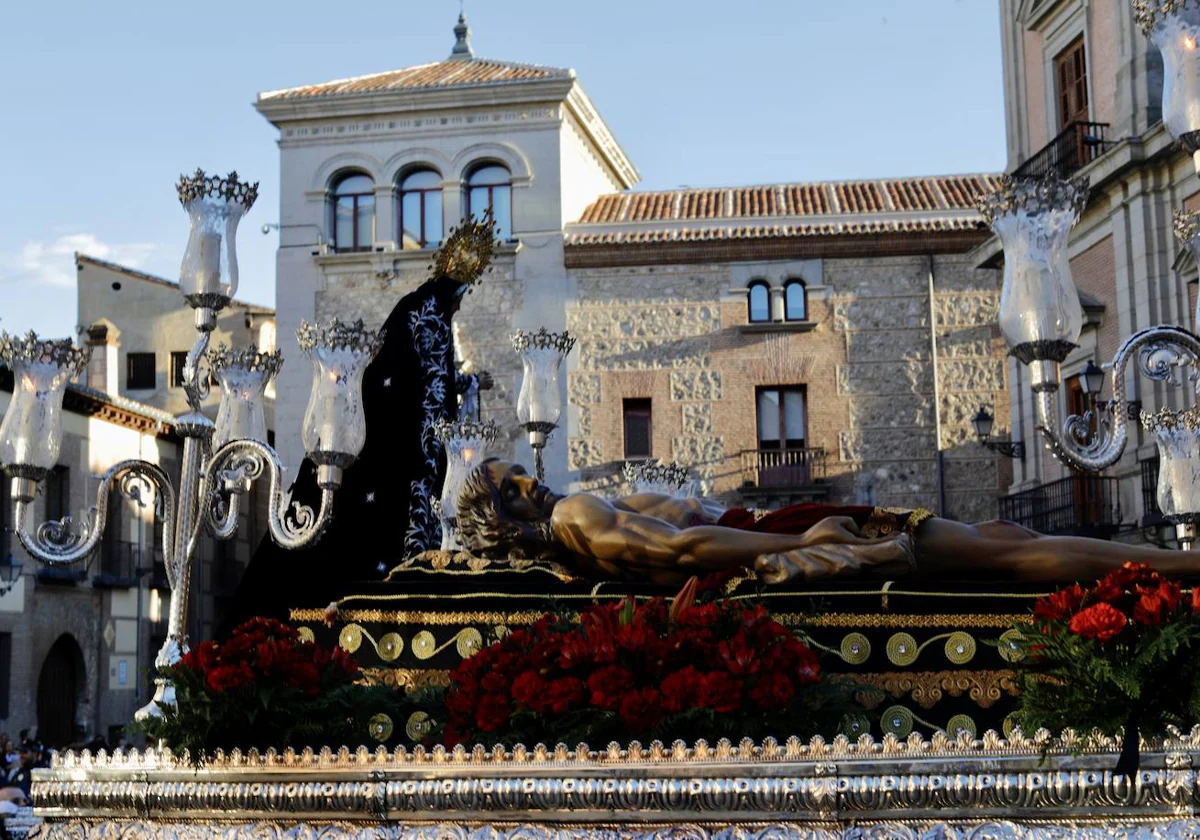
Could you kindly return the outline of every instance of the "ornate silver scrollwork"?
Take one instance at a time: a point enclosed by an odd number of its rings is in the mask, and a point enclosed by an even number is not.
[[[123,496],[141,505],[145,505],[144,498],[153,486],[163,519],[163,554],[170,575],[173,564],[170,560],[173,554],[175,492],[165,472],[156,465],[141,460],[125,460],[116,464],[105,473],[97,489],[95,503],[78,525],[68,516],[60,520],[40,523],[31,534],[26,526],[29,502],[17,500],[15,522],[20,543],[33,557],[50,566],[67,566],[84,559],[95,549],[102,535],[107,516],[110,493],[114,485]]]
[[[1038,389],[1034,395],[1039,430],[1045,438],[1047,446],[1058,460],[1074,469],[1087,472],[1098,472],[1113,464],[1121,457],[1128,439],[1128,404],[1126,398],[1126,369],[1130,361],[1136,359],[1136,371],[1154,381],[1167,381],[1175,378],[1181,368],[1188,367],[1195,369],[1200,361],[1200,337],[1181,327],[1162,325],[1142,330],[1129,337],[1119,348],[1110,365],[1113,400],[1104,411],[1068,416],[1059,427],[1055,388]]]
[[[209,363],[206,355],[210,339],[209,330],[200,330],[185,362],[183,373],[183,386],[191,411],[199,413],[202,405],[211,392]]]
[[[202,521],[212,535],[220,539],[229,539],[237,530],[237,497],[249,490],[252,483],[265,475],[269,476],[268,528],[273,539],[284,548],[293,549],[306,546],[317,540],[331,521],[334,489],[323,489],[319,511],[297,502],[289,504],[282,478],[282,467],[275,452],[268,445],[252,440],[236,440],[225,445],[210,458],[204,470],[204,479],[199,498],[203,513],[189,538],[189,556],[198,540]]]

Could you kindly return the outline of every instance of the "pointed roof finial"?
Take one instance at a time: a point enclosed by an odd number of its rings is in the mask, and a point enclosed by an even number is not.
[[[465,14],[461,11],[454,29],[456,41],[448,60],[471,60],[474,56],[470,43],[470,30],[466,21]]]

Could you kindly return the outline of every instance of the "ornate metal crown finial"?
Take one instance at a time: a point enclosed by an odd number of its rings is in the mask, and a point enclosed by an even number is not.
[[[1200,408],[1195,407],[1185,410],[1175,410],[1165,407],[1154,413],[1140,412],[1140,419],[1143,429],[1147,431],[1177,431],[1181,430],[1194,431],[1200,431]]]
[[[207,354],[208,363],[214,374],[228,368],[239,368],[247,371],[264,372],[273,378],[282,367],[283,359],[281,351],[267,352],[259,351],[256,344],[238,348],[229,348],[222,344]]]
[[[484,422],[464,420],[450,421],[443,418],[437,421],[433,427],[433,431],[438,440],[445,444],[454,439],[467,440],[478,440],[484,443],[492,443],[498,438],[500,431],[499,425],[491,420]]]
[[[649,461],[627,462],[623,465],[623,476],[626,483],[633,486],[644,485],[656,485],[678,489],[683,487],[691,478],[691,473],[687,468],[675,462]]]
[[[1200,0],[1133,0],[1132,4],[1136,22],[1144,35],[1149,36],[1155,25],[1165,18],[1182,12],[1186,10],[1200,8]]]
[[[1051,210],[1072,211],[1078,216],[1086,202],[1088,194],[1088,182],[1086,178],[1068,181],[1051,174],[1040,178],[1001,176],[995,189],[980,196],[976,204],[977,208],[991,227],[999,217],[1015,211],[1022,211],[1032,214]]]
[[[236,170],[223,177],[215,175],[209,176],[202,169],[198,168],[192,176],[181,175],[176,188],[181,204],[186,204],[205,197],[215,197],[224,198],[228,202],[241,204],[245,210],[250,210],[258,196],[258,181],[252,184],[239,180]]]
[[[531,347],[542,349],[557,349],[564,357],[568,354],[576,343],[576,338],[567,331],[560,333],[550,332],[542,327],[532,334],[523,330],[516,332],[511,338],[513,347],[516,352],[521,352]]]
[[[1175,209],[1173,213],[1173,227],[1176,238],[1183,243],[1188,243],[1200,233],[1200,212]]]
[[[332,349],[348,349],[354,352],[374,355],[382,345],[386,330],[367,330],[361,319],[351,323],[345,323],[334,317],[325,328],[302,320],[296,334],[299,347],[306,354],[318,347],[326,347]]]
[[[454,228],[436,251],[431,269],[431,277],[449,276],[460,283],[470,286],[476,283],[485,272],[489,271],[497,243],[496,230],[491,208],[487,209],[481,219],[472,218],[463,221]]]
[[[50,363],[72,371],[72,377],[79,375],[85,370],[91,353],[91,347],[82,347],[75,345],[71,339],[40,339],[35,332],[31,331],[23,336],[13,336],[6,332],[0,332],[0,360],[10,367],[15,362],[34,363],[39,362]]]

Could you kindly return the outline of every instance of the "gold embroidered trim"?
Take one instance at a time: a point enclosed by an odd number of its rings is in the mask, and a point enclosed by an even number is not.
[[[369,685],[383,685],[395,688],[402,688],[411,693],[429,686],[450,687],[450,671],[435,669],[385,668],[363,668],[362,673]]]
[[[988,709],[1004,695],[1015,696],[1019,693],[1014,672],[1009,670],[948,670],[932,672],[903,672],[847,674],[846,679],[864,688],[856,693],[856,698],[868,709],[877,708],[884,700],[884,694],[898,699],[908,693],[913,702],[925,709],[930,709],[947,694],[955,698],[965,694],[982,709]]]
[[[925,629],[935,628],[1009,628],[1016,624],[1032,624],[1032,617],[1019,614],[838,614],[774,613],[773,618],[785,626],[800,627]],[[375,609],[343,610],[339,615],[341,621],[395,624],[414,624],[430,626],[488,625],[532,625],[545,614],[544,610],[507,613],[486,611],[462,612],[391,611]],[[293,609],[289,615],[293,622],[322,620],[323,610]]]

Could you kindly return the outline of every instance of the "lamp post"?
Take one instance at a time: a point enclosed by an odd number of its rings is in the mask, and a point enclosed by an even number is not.
[[[1196,369],[1200,360],[1200,338],[1183,326],[1163,325],[1146,328],[1125,339],[1107,367],[1111,370],[1112,400],[1099,404],[1100,379],[1093,363],[1084,371],[1083,385],[1091,406],[1082,416],[1071,414],[1060,425],[1055,394],[1060,386],[1060,364],[1075,347],[1080,330],[1075,317],[1079,301],[1065,253],[1066,236],[1086,198],[1086,184],[1070,184],[1052,177],[1045,179],[1004,178],[996,190],[980,199],[980,210],[1001,241],[1006,256],[1001,306],[1001,328],[1013,356],[1029,367],[1038,428],[1053,456],[1072,469],[1097,473],[1118,461],[1128,441],[1128,424],[1135,414],[1126,396],[1126,368],[1134,360],[1139,374],[1156,381],[1175,380],[1181,367]],[[1137,23],[1160,52],[1163,60],[1163,120],[1169,132],[1191,156],[1200,173],[1200,4],[1190,0],[1133,0]],[[1200,508],[1200,492],[1196,491],[1197,472],[1185,464],[1196,455],[1194,409],[1190,412],[1161,411],[1153,415],[1139,413],[1143,429],[1156,435],[1161,463],[1158,493],[1165,517],[1174,522],[1181,548],[1192,545]],[[1200,257],[1200,217],[1176,211],[1175,235]]]
[[[535,453],[535,472],[539,481],[544,479],[543,450],[550,434],[557,427],[561,412],[558,377],[561,364],[577,340],[566,331],[561,333],[549,332],[543,327],[532,333],[519,331],[512,336],[513,349],[520,355],[523,367],[523,377],[518,399],[518,417],[521,428],[527,432],[529,442]]]
[[[321,329],[303,323],[299,332],[301,348],[314,360],[314,387],[303,427],[307,453],[317,464],[322,496],[318,512],[294,502],[289,511],[278,454],[266,444],[261,409],[262,392],[283,361],[279,354],[261,354],[254,348],[206,353],[218,313],[228,305],[237,287],[236,224],[257,198],[257,186],[238,180],[235,172],[224,178],[197,172],[180,180],[176,190],[192,224],[180,274],[180,290],[194,312],[197,336],[184,367],[184,386],[190,410],[176,419],[175,428],[184,440],[180,480],[177,489],[159,466],[142,460],[124,460],[108,470],[100,482],[92,509],[78,526],[68,518],[29,529],[27,519],[39,482],[57,461],[62,437],[62,401],[68,382],[86,369],[87,352],[67,340],[46,341],[31,333],[23,338],[0,335],[0,357],[14,371],[14,394],[0,426],[0,464],[11,481],[14,529],[26,551],[48,566],[67,566],[87,559],[102,538],[110,491],[114,486],[128,498],[139,501],[152,490],[163,523],[162,552],[171,593],[167,637],[155,659],[155,667],[171,666],[187,651],[186,617],[193,562],[202,531],[226,540],[236,532],[240,496],[265,474],[270,484],[268,528],[273,538],[284,547],[297,548],[316,541],[332,517],[332,496],[341,483],[342,470],[360,453],[365,436],[361,397],[362,372],[380,346],[380,334],[335,321]],[[136,713],[139,719],[162,714],[163,707],[175,703],[174,688],[166,678],[157,677],[154,698]],[[223,387],[216,425],[201,413],[201,404],[209,392],[209,368]]]

